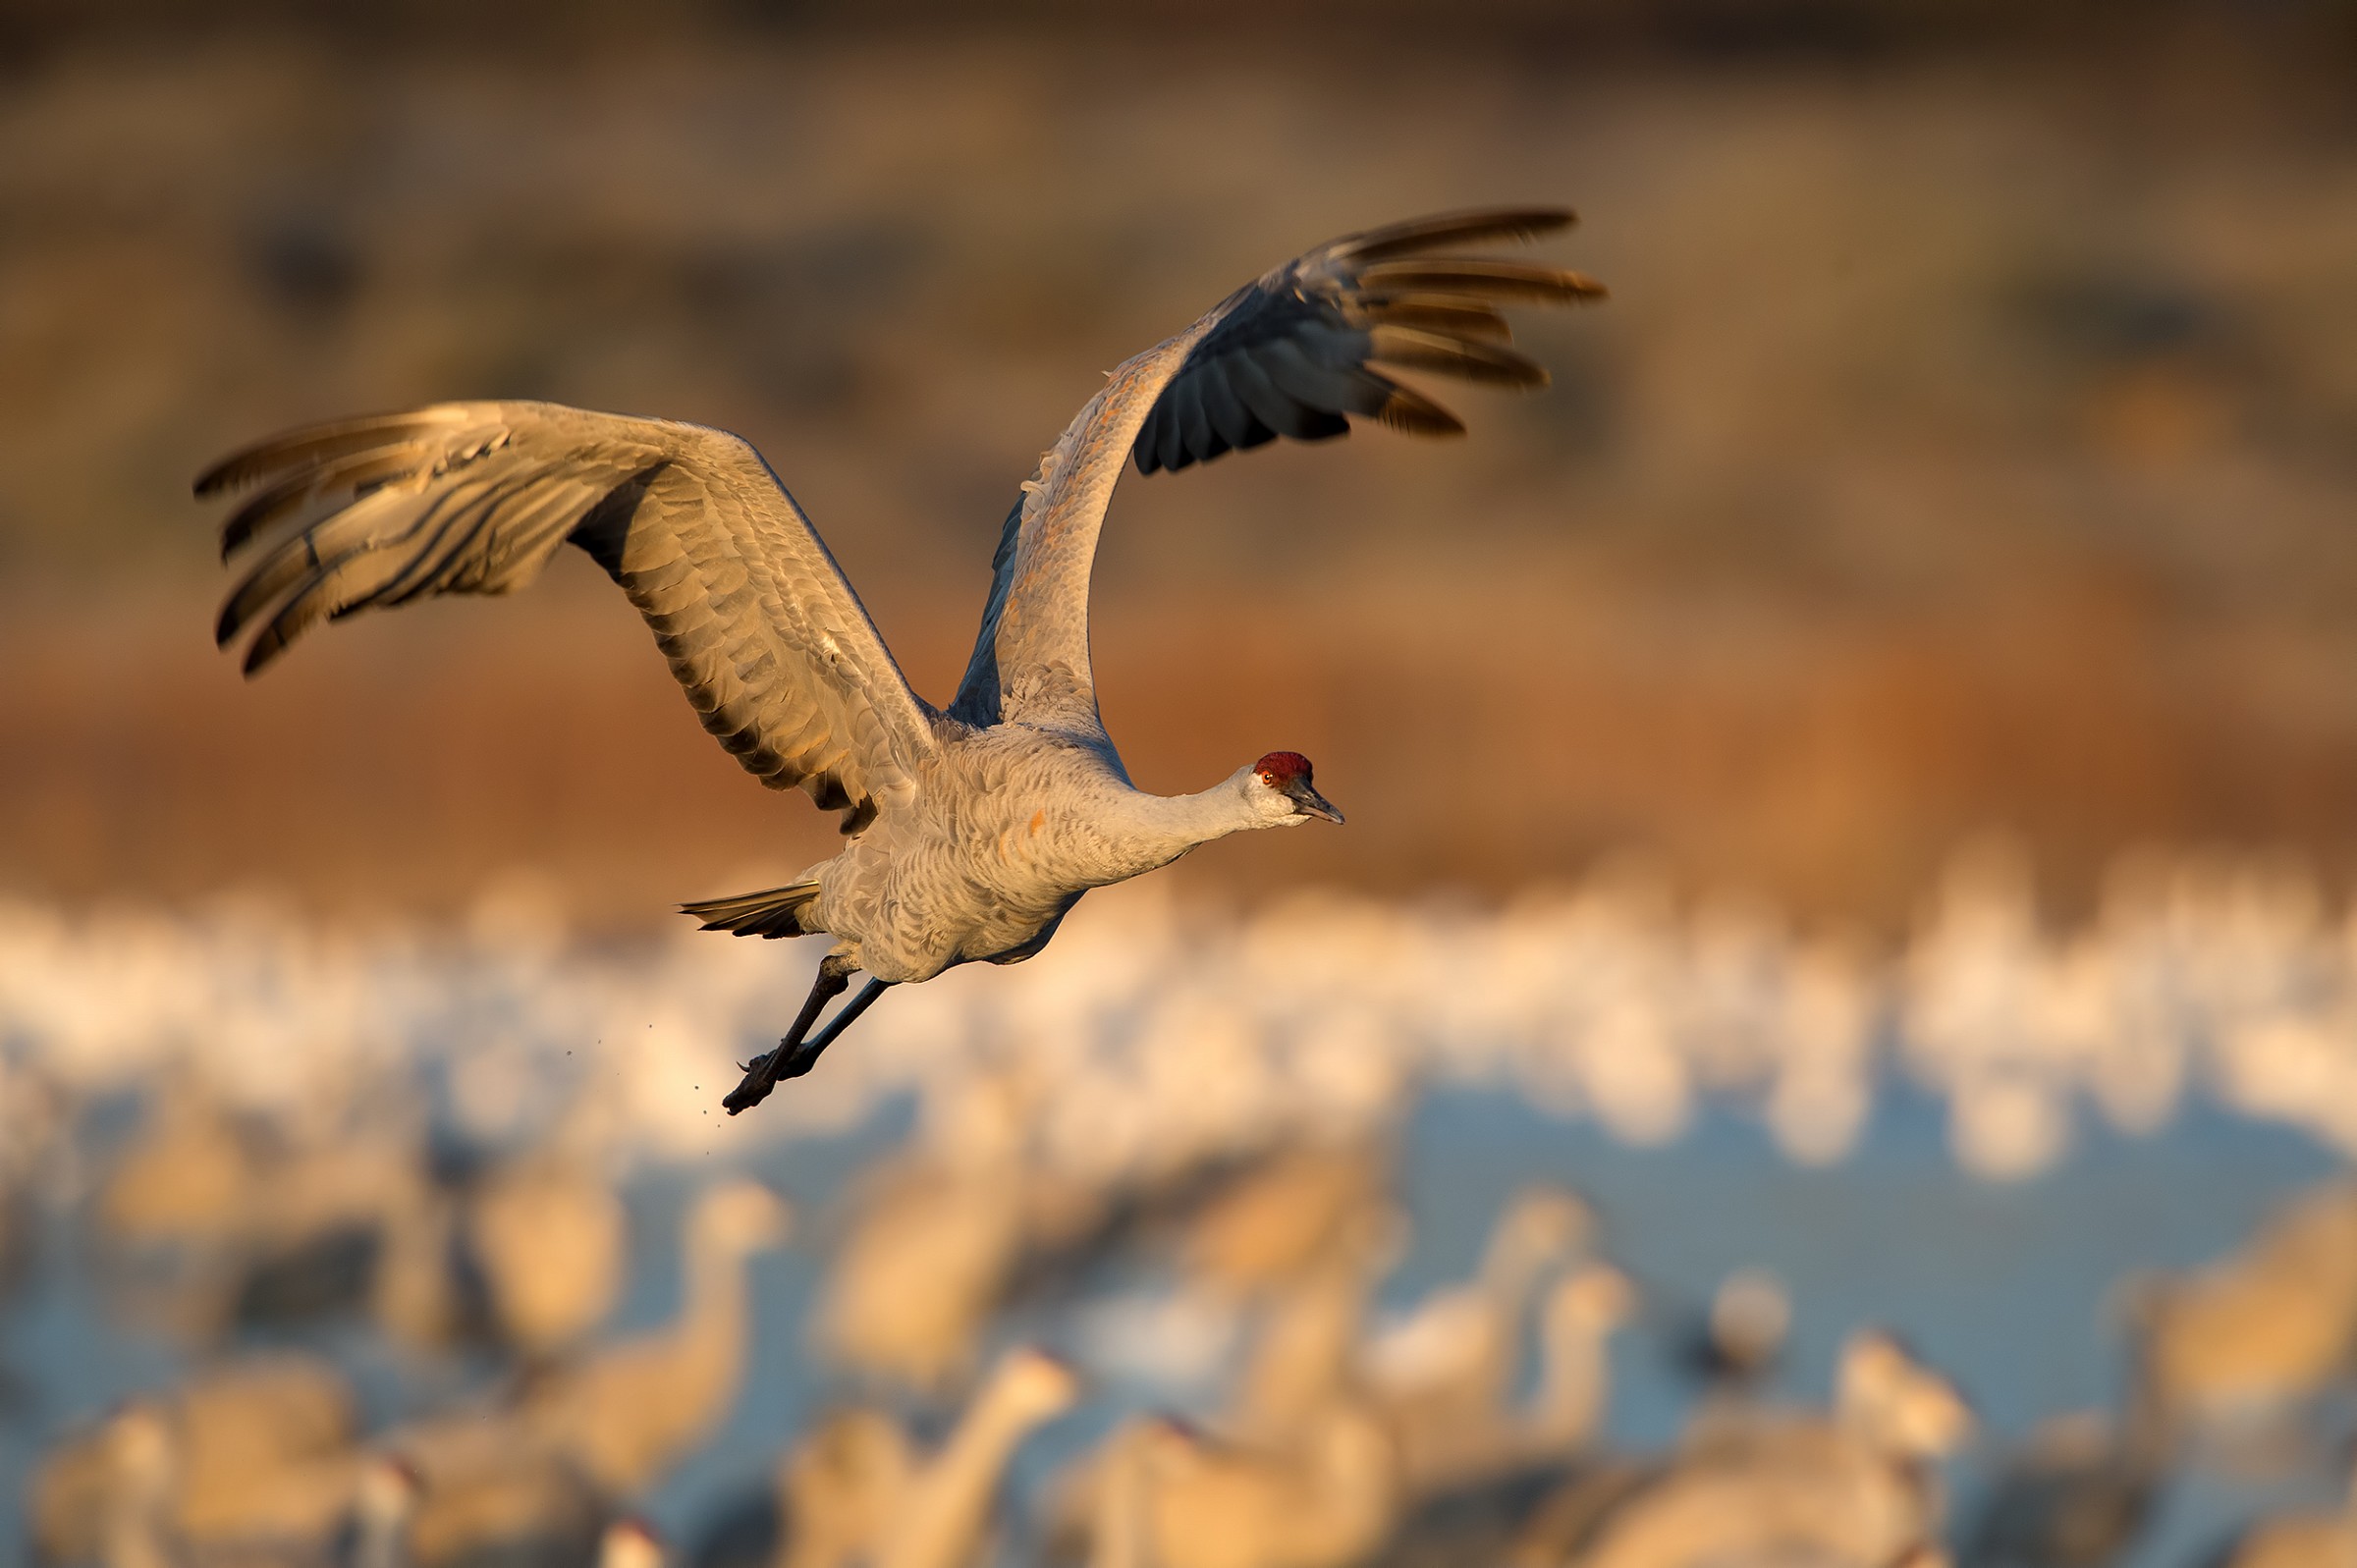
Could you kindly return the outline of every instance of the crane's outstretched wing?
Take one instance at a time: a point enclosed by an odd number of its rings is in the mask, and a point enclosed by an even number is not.
[[[319,621],[442,593],[502,594],[528,584],[563,542],[577,544],[611,573],[644,617],[703,726],[770,788],[804,787],[822,808],[843,809],[849,834],[908,789],[936,744],[930,720],[810,522],[748,443],[718,429],[525,402],[472,402],[344,421],[284,434],[226,459],[195,481],[198,496],[267,480],[222,528],[224,558],[295,523],[249,569],[221,611],[216,636],[224,646],[258,622],[244,662],[251,676]]]
[[[1408,221],[1321,244],[1235,293],[1185,332],[1123,365],[1048,454],[1006,524],[994,565],[994,580],[974,653],[950,714],[965,723],[1026,722],[1101,739],[1087,651],[1087,592],[1096,535],[1124,456],[1133,454],[1141,473],[1177,469],[1276,439],[1323,440],[1345,434],[1355,413],[1418,435],[1460,435],[1465,427],[1451,411],[1378,367],[1391,365],[1520,388],[1545,385],[1546,370],[1511,350],[1501,303],[1582,303],[1604,297],[1602,286],[1574,272],[1521,262],[1442,254],[1449,246],[1534,238],[1567,228],[1574,216],[1564,208],[1473,210]]]

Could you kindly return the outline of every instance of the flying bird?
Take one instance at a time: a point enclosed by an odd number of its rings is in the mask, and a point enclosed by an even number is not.
[[[1151,475],[1288,437],[1312,442],[1345,435],[1353,415],[1425,437],[1462,434],[1457,416],[1380,367],[1396,366],[1518,388],[1545,385],[1545,369],[1511,350],[1501,304],[1590,302],[1605,290],[1577,272],[1451,249],[1546,236],[1574,221],[1562,208],[1472,210],[1403,222],[1323,243],[1239,289],[1185,330],[1119,366],[1047,453],[1004,522],[978,639],[955,699],[937,710],[914,693],[817,531],[750,443],[720,429],[524,401],[450,403],[299,429],[236,453],[195,480],[198,497],[261,486],[222,526],[223,560],[267,543],[219,613],[218,644],[248,630],[244,670],[253,676],[319,621],[446,593],[502,594],[525,586],[567,541],[590,554],[637,607],[704,726],[756,779],[842,813],[843,850],[784,887],[683,905],[709,930],[768,938],[824,934],[834,938],[803,1006],[777,1048],[754,1058],[723,1104],[734,1115],[800,1074],[886,990],[968,961],[1016,962],[1038,953],[1083,892],[1164,866],[1197,845],[1241,831],[1342,821],[1299,753],[1276,749],[1199,793],[1164,797],[1134,788],[1099,717],[1087,641],[1090,573],[1099,531],[1125,458]],[[857,971],[869,978],[820,1030],[817,1019]]]

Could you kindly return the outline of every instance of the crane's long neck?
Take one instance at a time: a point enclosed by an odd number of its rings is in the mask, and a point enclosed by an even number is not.
[[[681,1312],[660,1342],[666,1361],[667,1411],[637,1413],[637,1418],[647,1430],[665,1421],[674,1429],[664,1435],[684,1447],[721,1417],[740,1380],[748,1340],[750,1285],[746,1277],[747,1248],[691,1221],[685,1249],[685,1285]]]
[[[132,1431],[119,1426],[110,1433],[109,1495],[102,1527],[99,1559],[104,1568],[178,1568],[180,1557],[170,1537],[168,1523],[178,1465],[171,1438],[149,1413],[143,1411],[125,1419],[149,1423],[143,1430]]]
[[[1014,1450],[1028,1433],[1054,1412],[1020,1403],[1003,1389],[986,1385],[935,1459],[913,1483],[902,1503],[900,1524],[890,1532],[877,1557],[881,1568],[953,1568],[975,1557],[975,1546],[987,1527],[993,1492]]]
[[[1332,1255],[1319,1261],[1274,1304],[1241,1382],[1243,1419],[1255,1432],[1295,1432],[1347,1388],[1365,1324],[1367,1299],[1380,1272],[1365,1250],[1353,1245],[1334,1249]]]
[[[1108,881],[1121,880],[1166,865],[1198,845],[1268,823],[1249,804],[1243,786],[1248,768],[1198,793],[1166,796],[1124,788],[1109,803],[1101,818],[1114,863]]]
[[[1595,1432],[1611,1390],[1608,1350],[1611,1322],[1583,1315],[1559,1312],[1546,1326],[1541,1386],[1525,1424],[1527,1438],[1543,1453],[1572,1449],[1585,1442]]]

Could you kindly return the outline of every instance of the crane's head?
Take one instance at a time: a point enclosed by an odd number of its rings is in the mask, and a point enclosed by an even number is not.
[[[1266,826],[1292,826],[1314,818],[1340,824],[1344,820],[1342,813],[1320,794],[1312,785],[1312,764],[1298,752],[1275,751],[1260,757],[1244,784],[1245,793]]]

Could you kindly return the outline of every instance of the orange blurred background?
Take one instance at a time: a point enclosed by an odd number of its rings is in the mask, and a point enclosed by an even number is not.
[[[1350,826],[1209,847],[1179,870],[1198,892],[1303,882],[1496,892],[1628,849],[1810,912],[1896,918],[1957,840],[1992,826],[2021,833],[2067,902],[2122,848],[2151,840],[2288,844],[2341,870],[2357,761],[2357,101],[2345,92],[2357,35],[2335,7],[1716,4],[1300,8],[1276,25],[1251,8],[1024,8],[989,27],[919,6],[868,24],[849,9],[461,8],[418,0],[334,27],[274,4],[0,10],[0,891],[81,900],[275,886],[320,907],[449,908],[519,869],[558,886],[592,925],[643,925],[677,900],[782,876],[827,851],[831,819],[753,784],[700,732],[633,616],[586,561],[570,556],[522,600],[435,604],[339,626],[249,686],[208,643],[221,577],[188,478],[225,449],[293,422],[452,397],[525,396],[704,420],[750,436],[809,509],[923,694],[945,701],[962,662],[1013,489],[1106,370],[1272,263],[1327,236],[1421,211],[1498,201],[1570,201],[1585,221],[1548,254],[1614,287],[1603,309],[1521,324],[1556,386],[1528,399],[1449,390],[1474,435],[1437,447],[1375,432],[1124,484],[1100,565],[1096,645],[1106,716],[1142,785],[1192,789],[1275,746],[1307,751]]]

